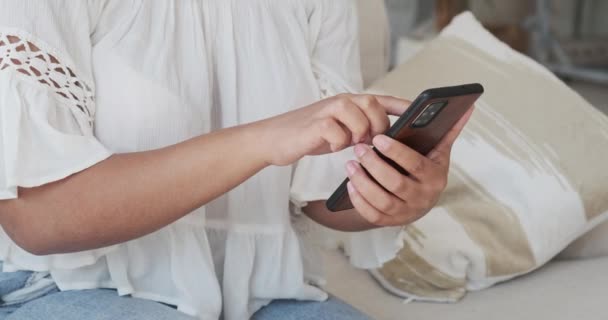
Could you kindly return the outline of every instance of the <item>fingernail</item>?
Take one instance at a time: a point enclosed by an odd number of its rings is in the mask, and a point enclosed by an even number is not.
[[[373,139],[373,143],[375,147],[382,151],[388,149],[389,146],[391,142],[389,138],[384,135],[378,135]]]
[[[346,167],[347,172],[348,176],[352,176],[356,171],[356,164],[355,166],[354,161],[348,161]]]
[[[360,144],[356,144],[354,148],[354,151],[357,157],[360,158],[368,151],[368,147],[364,145]]]
[[[349,181],[347,184],[347,189],[349,193],[353,193],[355,190],[353,184],[352,186],[352,182]]]

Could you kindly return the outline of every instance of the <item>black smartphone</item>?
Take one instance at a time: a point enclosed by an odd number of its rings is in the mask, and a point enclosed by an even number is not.
[[[477,83],[428,89],[423,92],[412,102],[410,106],[400,117],[384,134],[393,138],[415,150],[421,154],[426,155],[438,144],[443,137],[469,109],[484,91],[483,85]],[[348,193],[346,185],[348,181],[348,177],[335,191],[326,203],[327,208],[334,212],[353,208]],[[373,148],[378,155],[402,174],[407,175],[405,170]]]

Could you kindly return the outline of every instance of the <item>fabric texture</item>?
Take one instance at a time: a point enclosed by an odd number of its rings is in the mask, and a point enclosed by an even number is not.
[[[193,320],[197,318],[184,314],[169,306],[149,300],[120,296],[113,290],[105,289],[99,289],[61,292],[57,289],[40,298],[16,308],[8,307],[0,307],[0,320],[79,320],[83,319],[92,320],[109,320],[113,319],[130,320]],[[369,317],[338,299],[332,297],[322,302],[308,301],[280,300],[274,301],[253,315],[251,319],[260,320],[285,320],[294,319],[303,320],[307,319],[324,320],[369,320]]]
[[[399,296],[432,301],[458,301],[469,290],[478,290],[529,272],[545,264],[574,240],[608,218],[608,200],[606,196],[608,173],[605,169],[605,161],[608,157],[608,119],[546,69],[500,42],[482,27],[469,12],[457,17],[440,35],[412,58],[372,86],[371,91],[413,98],[426,88],[477,82],[485,86],[486,91],[478,102],[474,115],[454,147],[448,186],[436,207],[425,217],[403,229],[401,236],[404,245],[395,258],[371,272],[381,285]]]
[[[352,306],[334,297],[330,297],[328,300],[321,302],[305,301],[283,300],[276,300],[253,315],[252,320],[371,320],[371,318]]]
[[[196,319],[169,306],[149,300],[120,296],[116,294],[115,290],[101,289],[66,291],[62,292],[48,279],[37,277],[38,273],[26,271],[0,272],[0,320],[78,320],[82,319],[95,320],[107,319],[146,320],[179,320]],[[253,315],[253,319],[264,320],[284,319],[357,320],[369,319],[366,315],[334,297],[330,297],[326,302],[307,302],[291,300],[276,300]],[[23,296],[23,292],[30,293],[20,300],[16,301],[11,297],[18,296]],[[43,282],[51,284],[41,286]]]
[[[0,149],[0,199],[18,198],[17,188],[49,183],[85,169],[116,153],[143,151],[164,147],[211,131],[273,116],[308,104],[331,94],[362,89],[355,3],[349,0],[161,1],[127,0],[51,1],[0,1]],[[289,198],[300,204],[328,196],[332,187],[322,178],[304,182],[315,170],[335,166],[340,157],[310,157],[291,167],[269,167],[228,193],[165,228],[144,237],[109,247],[70,254],[34,256],[19,248],[2,230],[0,234],[0,255],[4,271],[31,270],[42,274],[49,273],[61,291],[113,288],[119,294],[175,305],[179,311],[200,319],[245,319],[274,299],[325,300],[328,295],[319,288],[323,281],[314,247],[307,244],[304,228],[289,213]]]

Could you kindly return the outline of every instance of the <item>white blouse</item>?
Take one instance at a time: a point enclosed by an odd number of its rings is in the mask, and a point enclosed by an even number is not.
[[[356,15],[352,0],[176,0],[170,1],[114,0],[69,1],[0,0],[0,199],[18,198],[17,187],[32,187],[55,181],[94,165],[113,154],[155,149],[215,130],[274,116],[339,92],[361,90]],[[305,158],[292,167],[269,167],[231,191],[161,230],[140,238],[109,247],[70,254],[34,256],[21,249],[0,230],[0,260],[4,260],[4,271],[27,270],[50,273],[61,290],[100,288],[116,288],[119,294],[150,299],[177,306],[179,310],[203,319],[245,319],[273,299],[326,300],[314,247],[301,237],[312,227],[301,216],[288,214],[290,198],[297,208],[312,200],[326,199],[344,176],[343,164],[349,152],[334,155]],[[355,266],[375,267],[390,258],[398,248],[395,241],[396,228],[355,234],[348,243]]]

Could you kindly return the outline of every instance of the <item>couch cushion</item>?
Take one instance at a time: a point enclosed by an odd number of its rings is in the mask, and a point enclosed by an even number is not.
[[[342,254],[336,251],[327,251],[325,262],[328,279],[327,289],[336,296],[352,304],[376,320],[395,320],[399,319],[426,320],[448,319],[453,320],[478,320],[548,319],[555,320],[578,319],[604,319],[606,314],[605,298],[608,281],[606,274],[608,267],[608,257],[596,259],[573,261],[555,261],[534,273],[486,290],[472,293],[457,304],[444,304],[417,302],[404,304],[403,300],[392,295],[383,290],[366,271],[353,268]]]

